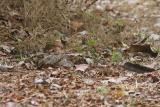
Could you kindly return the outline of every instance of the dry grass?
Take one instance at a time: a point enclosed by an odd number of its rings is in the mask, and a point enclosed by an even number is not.
[[[17,53],[26,53],[21,51],[31,51],[29,52],[35,51],[42,50],[48,42],[48,40],[52,41],[52,42],[56,41],[52,38],[52,39],[49,37],[54,35],[52,33],[55,29],[61,32],[69,32],[69,21],[71,16],[71,12],[69,10],[69,5],[65,4],[68,3],[64,0],[63,1],[55,0],[10,0],[2,0],[2,2],[0,4],[0,14],[2,14],[4,16],[9,16],[10,14],[9,13],[13,11],[14,11],[20,15],[23,19],[23,21],[21,25],[19,26],[19,25],[11,26],[11,28],[3,28],[1,31],[1,27],[0,30],[1,32],[2,30],[5,34],[4,29],[7,33],[5,35],[10,36],[9,31],[10,29],[15,28],[17,29],[18,28],[26,29],[30,32],[32,37],[29,40],[28,38],[24,40],[16,42],[15,45],[15,46],[19,52]],[[18,24],[13,21],[9,19],[12,24],[13,25],[13,23]],[[15,27],[16,26],[17,26],[19,27]],[[3,35],[4,35],[4,34],[0,34]]]
[[[122,31],[123,33],[125,24],[122,19],[110,17],[106,13],[92,12],[82,11],[81,8],[85,9],[92,5],[85,4],[86,0],[84,0],[81,2],[75,2],[75,3],[71,0],[68,2],[70,0],[12,0],[14,1],[8,0],[3,0],[0,4],[1,8],[2,8],[0,12],[8,11],[12,11],[13,10],[18,12],[23,18],[23,28],[28,30],[28,31],[32,33],[31,38],[32,39],[27,39],[20,42],[20,43],[16,43],[16,47],[19,44],[17,48],[19,48],[19,51],[22,51],[21,48],[27,51],[32,50],[37,52],[39,50],[43,50],[48,41],[48,39],[47,38],[54,35],[53,32],[55,30],[71,35],[73,32],[71,27],[72,27],[70,22],[73,20],[78,20],[84,24],[82,28],[79,30],[85,30],[89,32],[91,36],[87,39],[96,39],[96,43],[101,46],[105,46],[109,44],[116,43],[124,39],[121,33]],[[95,0],[93,2],[89,3],[91,4],[97,1]],[[39,38],[39,33],[41,36],[41,38]]]
[[[68,7],[65,3],[65,1],[53,0],[33,0],[30,2],[23,0],[25,12],[25,16],[26,26],[31,26],[29,27],[34,28],[38,26],[39,26],[47,30],[48,29],[54,29],[62,31],[67,31],[68,23],[70,17],[70,13],[69,12]]]
[[[49,28],[60,30],[67,30],[68,24],[68,23],[70,16],[69,10],[65,0],[60,1],[58,0],[12,0],[14,1],[8,0],[2,0],[1,4],[0,2],[1,10],[2,11],[10,11],[14,10],[19,12],[22,16],[23,15],[25,23],[25,27],[29,27],[32,30],[36,28],[34,27],[38,27],[40,26],[45,29],[51,29]]]

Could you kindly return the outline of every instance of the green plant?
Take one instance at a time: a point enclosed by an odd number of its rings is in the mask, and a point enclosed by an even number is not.
[[[80,53],[81,53],[85,50],[81,47],[77,46],[76,48],[75,46],[75,50]]]
[[[117,33],[115,34],[122,32],[123,31],[125,26],[123,20],[119,19],[118,18],[115,22],[114,24],[113,22],[113,33]]]
[[[95,45],[96,43],[96,41],[91,39],[87,41],[87,46],[91,47]]]
[[[105,94],[107,91],[106,87],[102,86],[100,86],[96,88],[96,92],[101,94]]]
[[[124,26],[124,21],[120,19],[117,19],[115,23],[116,24],[120,26]]]
[[[141,38],[142,38],[146,37],[146,33],[141,31],[138,32],[133,35],[140,37]]]
[[[120,52],[112,52],[112,54],[111,58],[112,62],[120,62],[121,61],[123,56],[122,55]]]

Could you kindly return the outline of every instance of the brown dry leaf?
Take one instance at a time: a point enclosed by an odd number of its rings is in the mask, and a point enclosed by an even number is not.
[[[117,86],[118,87],[111,87],[111,89],[109,93],[108,94],[112,96],[112,97],[116,99],[121,98],[125,96],[125,92],[121,87]]]
[[[0,71],[5,72],[6,72],[10,71],[14,69],[14,66],[2,65],[0,65]]]
[[[153,52],[151,48],[150,44],[132,44],[129,48],[124,51],[127,52],[139,52],[146,53],[153,57],[157,57],[158,53],[157,52]]]
[[[155,71],[155,69],[147,67],[142,65],[130,63],[131,62],[126,62],[123,66],[124,68],[130,71],[132,71],[138,73],[146,73]]]
[[[107,85],[108,83],[112,83],[119,84],[128,79],[128,77],[124,77],[120,76],[121,77],[116,78],[118,77],[108,77],[104,80],[101,80],[101,83]]]
[[[3,53],[5,52],[0,51],[0,56],[6,56],[8,54]]]
[[[113,91],[115,98],[119,98],[125,96],[125,94],[123,90],[121,88],[120,90],[116,90],[114,93]]]
[[[0,45],[0,50],[2,50],[2,51],[7,53],[11,53],[14,48],[15,47],[4,45]],[[0,54],[1,56],[1,52]]]
[[[11,99],[12,97],[15,101],[19,101],[25,98],[17,92],[13,92],[15,93],[11,93],[10,97],[11,95]]]
[[[152,82],[155,83],[160,81],[160,77],[159,79],[158,74],[156,74],[152,73],[151,75],[151,73],[147,75],[147,78],[151,78]]]
[[[16,41],[24,40],[30,36],[29,32],[22,28],[18,29],[11,29],[10,34],[10,38]]]
[[[79,30],[81,28],[83,28],[81,27],[85,24],[84,23],[80,21],[74,20],[75,21],[71,21],[71,29],[73,29],[75,31]]]
[[[6,102],[8,103],[4,104],[4,107],[17,107],[17,103],[13,102]],[[2,105],[2,107],[3,107],[3,106]]]
[[[38,68],[41,69],[43,67],[62,67],[60,66],[67,67],[73,67],[73,63],[69,60],[68,59],[66,55],[58,54],[59,55],[52,54],[50,55],[48,55],[38,61]]]
[[[84,71],[82,72],[86,71],[89,67],[89,65],[87,64],[78,64],[80,65],[75,65],[76,68],[75,71]]]

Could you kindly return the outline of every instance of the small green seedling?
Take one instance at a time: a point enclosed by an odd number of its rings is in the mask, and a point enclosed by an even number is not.
[[[83,47],[76,47],[75,50],[80,53],[82,53],[84,51]]]
[[[123,20],[117,19],[114,25],[113,24],[114,30],[113,29],[114,33],[119,33],[123,31],[125,27]]]
[[[88,40],[87,43],[87,45],[91,47],[95,45],[96,43],[96,41],[94,40]]]
[[[101,94],[105,94],[107,91],[106,87],[102,86],[100,86],[96,88],[96,92]]]
[[[138,32],[133,35],[139,36],[138,37],[142,38],[146,37],[146,33],[141,31]]]
[[[122,54],[119,52],[113,52],[112,55],[111,59],[113,63],[114,62],[120,62],[122,59]]]
[[[124,21],[120,19],[117,19],[115,23],[116,24],[120,26],[124,26]]]

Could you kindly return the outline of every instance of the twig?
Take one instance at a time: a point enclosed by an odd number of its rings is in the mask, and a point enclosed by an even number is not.
[[[98,0],[93,0],[90,4],[89,3],[83,11],[87,11],[91,6],[95,4]]]

